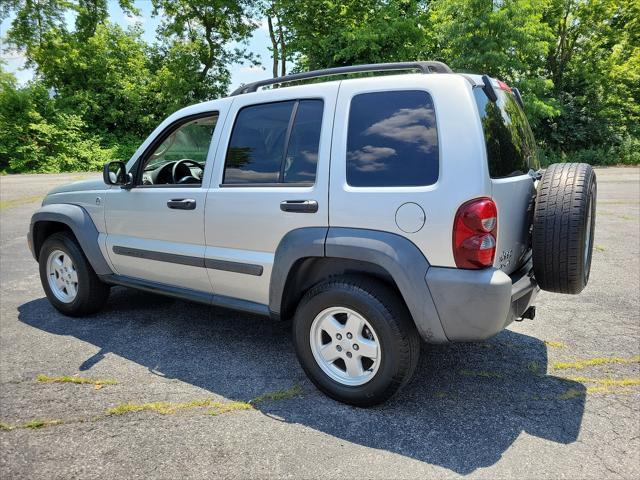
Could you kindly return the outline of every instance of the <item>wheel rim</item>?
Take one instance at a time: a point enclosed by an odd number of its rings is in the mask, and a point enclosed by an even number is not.
[[[78,281],[78,276],[73,262],[69,254],[61,250],[55,250],[50,253],[47,262],[47,272],[48,283],[51,291],[58,300],[65,303],[71,303],[77,297]]]
[[[331,307],[320,312],[313,321],[310,331],[310,344],[313,355],[320,368],[332,379],[341,384],[349,386],[357,386],[369,382],[375,375],[380,365],[381,353],[379,338],[370,323],[360,314],[346,307]]]

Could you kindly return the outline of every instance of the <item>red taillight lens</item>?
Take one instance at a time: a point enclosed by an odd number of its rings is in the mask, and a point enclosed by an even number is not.
[[[510,93],[512,93],[512,90],[510,86],[509,86],[505,83],[499,80],[497,81],[499,88]]]
[[[495,256],[497,232],[497,209],[495,203],[489,198],[478,198],[465,203],[459,208],[455,216],[453,232],[453,250],[455,262],[458,268],[473,269],[479,269],[491,266]]]

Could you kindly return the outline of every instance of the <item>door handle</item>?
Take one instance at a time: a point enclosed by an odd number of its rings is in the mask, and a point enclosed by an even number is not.
[[[314,200],[290,200],[286,201],[282,201],[280,204],[280,209],[285,212],[308,213],[314,213],[318,211],[318,202]]]
[[[193,199],[173,199],[167,202],[168,208],[173,209],[190,210],[194,210],[196,207],[196,201]]]

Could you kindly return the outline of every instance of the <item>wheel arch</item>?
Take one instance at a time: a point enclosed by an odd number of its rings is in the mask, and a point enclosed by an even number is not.
[[[303,257],[294,263],[288,273],[282,294],[282,299],[280,305],[280,317],[289,319],[294,313],[297,305],[300,300],[309,289],[324,279],[344,275],[359,275],[376,278],[398,294],[400,295],[400,291],[392,276],[383,268],[373,263],[360,261],[348,258],[330,257]]]
[[[36,211],[32,217],[28,236],[34,258],[38,261],[40,251],[44,242],[51,234],[61,231],[69,231],[74,236],[95,272],[99,275],[104,275],[113,273],[103,256],[100,250],[98,241],[99,233],[88,212],[80,206],[69,204],[52,204],[43,207]]]
[[[376,277],[398,292],[409,310],[421,336],[429,342],[439,343],[448,342],[426,283],[425,277],[430,265],[420,250],[407,238],[391,233],[372,230],[335,227],[326,228],[313,227],[294,230],[286,235],[276,251],[270,285],[269,306],[272,317],[277,319],[290,317],[299,300],[307,289],[322,279],[341,274],[362,274]]]

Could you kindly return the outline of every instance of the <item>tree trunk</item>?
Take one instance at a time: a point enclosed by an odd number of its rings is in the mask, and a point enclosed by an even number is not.
[[[286,47],[285,43],[284,34],[279,20],[278,22],[279,35],[280,45],[280,49],[281,71],[281,75],[284,76],[286,75]]]
[[[267,18],[269,34],[272,45],[273,53],[273,61],[272,70],[273,78],[278,77],[278,68],[279,48],[278,41],[275,36],[273,25],[272,17],[269,15],[267,15]]]

